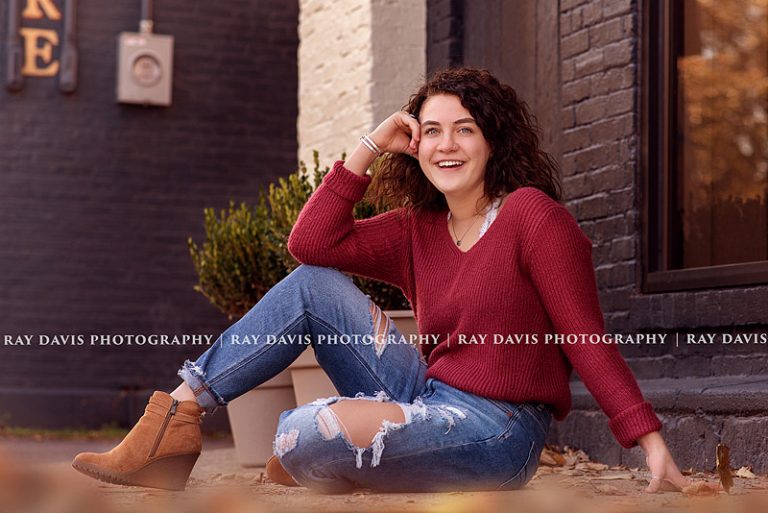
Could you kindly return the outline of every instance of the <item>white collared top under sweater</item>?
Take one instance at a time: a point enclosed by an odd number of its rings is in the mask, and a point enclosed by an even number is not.
[[[498,213],[499,207],[501,203],[502,198],[496,198],[492,203],[487,209],[485,215],[484,221],[480,228],[479,237],[482,237],[487,230],[495,219]],[[450,222],[451,218],[451,213],[449,210],[447,217],[447,221]]]

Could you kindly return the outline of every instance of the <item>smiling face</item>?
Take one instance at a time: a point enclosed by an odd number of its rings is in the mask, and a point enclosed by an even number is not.
[[[440,94],[428,98],[424,103],[419,114],[421,129],[421,138],[418,149],[418,158],[422,171],[431,183],[448,198],[453,198],[458,200],[477,199],[483,196],[486,165],[491,153],[491,148],[469,111],[461,105],[459,98],[453,95]]]

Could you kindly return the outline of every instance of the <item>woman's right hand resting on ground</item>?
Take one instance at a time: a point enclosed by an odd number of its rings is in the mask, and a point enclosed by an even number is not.
[[[399,153],[404,153],[415,157],[418,152],[418,146],[420,139],[420,125],[418,121],[407,113],[403,111],[398,111],[393,114],[383,121],[369,136],[379,147],[382,152]]]

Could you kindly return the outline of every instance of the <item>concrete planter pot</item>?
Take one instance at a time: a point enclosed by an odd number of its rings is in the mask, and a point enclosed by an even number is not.
[[[263,467],[268,459],[272,454],[272,441],[277,428],[278,418],[281,412],[296,407],[290,371],[286,370],[256,388],[251,390],[229,403],[226,408],[228,415],[235,446],[237,460],[243,467]]]
[[[280,413],[323,397],[339,395],[337,391],[314,357],[313,351],[307,350],[285,370],[270,380],[233,401],[228,404],[227,409],[234,440],[238,462],[244,466],[264,466],[267,460],[272,454],[272,444]],[[397,326],[401,333],[407,336],[418,332],[412,310],[391,310],[385,312]]]

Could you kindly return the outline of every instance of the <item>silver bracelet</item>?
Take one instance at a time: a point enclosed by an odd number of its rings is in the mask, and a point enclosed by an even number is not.
[[[382,152],[376,143],[366,134],[361,136],[360,140],[366,147],[370,151],[378,156],[382,154]]]

